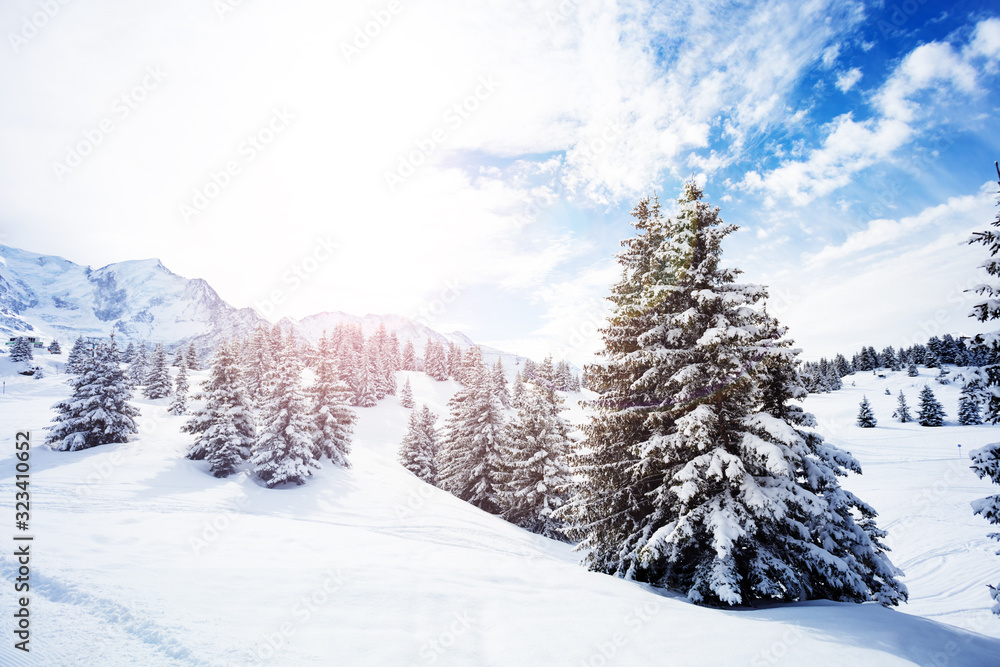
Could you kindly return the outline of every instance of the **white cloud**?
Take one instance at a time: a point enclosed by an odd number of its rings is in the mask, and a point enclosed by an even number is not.
[[[855,86],[862,77],[862,71],[858,68],[852,68],[848,70],[839,72],[835,84],[840,91],[845,93]]]

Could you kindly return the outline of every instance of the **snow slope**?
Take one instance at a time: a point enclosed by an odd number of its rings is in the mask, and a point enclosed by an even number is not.
[[[882,512],[881,523],[891,529],[896,562],[906,569],[913,602],[901,612],[874,606],[816,602],[751,610],[724,611],[695,607],[679,597],[584,570],[569,546],[534,536],[420,482],[395,462],[395,449],[405,430],[407,413],[393,396],[361,413],[350,470],[324,468],[307,486],[269,491],[242,475],[218,481],[203,472],[204,464],[182,458],[189,437],[177,432],[184,419],[165,414],[166,401],[140,401],[142,433],[135,441],[78,452],[50,452],[40,446],[53,402],[68,391],[61,375],[35,380],[10,374],[10,362],[0,357],[7,392],[1,400],[0,498],[11,522],[14,428],[34,428],[32,495],[32,651],[30,659],[11,647],[13,561],[8,548],[1,549],[0,665],[550,665],[995,665],[1000,654],[1000,619],[986,616],[986,582],[1000,580],[1000,558],[989,556],[985,521],[972,517],[967,501],[990,491],[953,452],[955,435],[969,446],[997,437],[996,428],[894,428],[887,419],[876,379],[856,378],[857,388],[809,399],[835,441],[848,445],[865,467],[865,474],[846,483]],[[416,398],[441,414],[455,385],[409,372]],[[861,392],[866,390],[884,427],[865,430],[850,426]],[[928,504],[918,497],[954,468],[954,476]],[[954,397],[938,392],[950,414],[954,414]],[[47,371],[61,359],[39,355]]]

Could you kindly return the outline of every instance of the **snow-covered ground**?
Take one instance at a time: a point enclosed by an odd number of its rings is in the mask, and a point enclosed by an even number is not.
[[[243,475],[217,480],[183,457],[189,437],[178,432],[184,418],[167,415],[166,401],[136,401],[142,410],[140,438],[81,452],[50,452],[41,446],[53,403],[68,392],[63,376],[50,373],[45,379],[14,376],[6,357],[0,357],[6,393],[0,398],[0,496],[8,528],[4,540],[13,535],[15,428],[33,429],[31,655],[13,649],[13,541],[0,549],[0,665],[1000,665],[1000,620],[988,613],[987,583],[1000,581],[1000,559],[985,535],[992,530],[967,503],[996,490],[968,470],[967,450],[1000,438],[1000,428],[949,426],[933,430],[891,421],[896,394],[902,387],[915,408],[917,388],[929,380],[953,421],[958,387],[942,387],[926,377],[849,377],[841,393],[809,397],[824,432],[863,462],[863,477],[852,477],[844,483],[879,510],[896,563],[906,571],[912,601],[899,611],[876,606],[818,602],[734,611],[699,608],[679,597],[586,571],[568,545],[536,537],[422,483],[395,462],[395,450],[405,430],[407,413],[394,397],[361,411],[350,470],[323,469],[309,485],[268,491]],[[422,374],[409,374],[417,402],[426,402],[440,415],[455,385],[435,382]],[[852,426],[861,395],[866,393],[879,419],[878,429]],[[47,371],[65,358],[39,355]]]

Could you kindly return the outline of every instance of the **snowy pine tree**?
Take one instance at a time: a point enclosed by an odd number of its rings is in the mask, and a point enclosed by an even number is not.
[[[138,431],[134,418],[139,415],[139,410],[129,404],[133,394],[130,385],[121,369],[116,343],[113,334],[109,343],[99,342],[91,354],[81,354],[76,374],[70,382],[74,392],[69,399],[57,403],[55,407],[57,413],[45,443],[55,450],[74,451],[106,444],[127,442],[128,436]]]
[[[971,452],[970,456],[973,463],[972,468],[980,478],[989,480],[1000,486],[1000,443],[994,443]],[[972,504],[974,513],[982,516],[992,524],[996,525],[1000,524],[1000,494],[974,500]],[[993,613],[1000,615],[1000,582],[996,586],[990,585],[991,594],[995,603],[992,609]],[[1000,541],[1000,531],[989,535],[993,539]]]
[[[178,348],[174,355],[171,365],[174,367],[180,367],[181,364],[184,363],[185,358],[183,349]]]
[[[404,408],[411,409],[415,407],[415,405],[412,390],[409,378],[407,378],[400,393],[400,398],[401,404]]]
[[[185,360],[188,369],[193,371],[201,369],[199,357],[193,341],[191,340],[185,354]]]
[[[17,337],[10,350],[10,360],[16,363],[27,363],[33,361],[33,352],[32,345],[26,337]]]
[[[963,386],[959,402],[959,410],[958,415],[959,423],[963,425],[978,425],[983,423],[979,399],[980,391],[979,380],[973,380]]]
[[[578,461],[579,493],[558,515],[571,518],[591,569],[682,591],[695,602],[720,605],[750,604],[759,599],[798,600],[817,598],[894,604],[907,595],[879,540],[885,535],[874,524],[874,510],[838,485],[837,477],[861,469],[852,457],[822,442],[811,416],[787,402],[806,395],[795,370],[795,353],[781,328],[762,310],[765,288],[734,283],[738,271],[719,268],[721,240],[736,229],[719,221],[718,211],[702,201],[699,187],[686,184],[676,218],[663,219],[657,202],[642,201],[633,212],[639,235],[626,241],[618,258],[623,267],[623,279],[612,288],[613,311],[602,331],[604,363],[588,366],[588,386],[599,394]]]
[[[400,370],[407,371],[414,371],[418,370],[417,367],[415,351],[412,341],[408,340],[403,348],[400,365]]]
[[[421,410],[414,410],[410,415],[407,432],[401,443],[399,451],[399,459],[404,467],[426,483],[433,485],[437,484],[437,461],[438,441],[439,437],[435,425],[438,417],[424,404]]]
[[[149,399],[158,399],[168,397],[172,392],[172,386],[164,346],[158,343],[154,349],[145,381],[144,396]]]
[[[375,360],[371,357],[370,349],[366,347],[364,353],[358,358],[352,385],[353,389],[353,405],[359,407],[373,407],[378,403],[377,391],[377,370],[375,366]]]
[[[271,394],[264,403],[259,416],[259,428],[251,459],[255,475],[270,488],[287,483],[303,484],[315,469],[320,468],[312,435],[314,423],[309,403],[301,386],[302,369],[291,332],[277,355],[277,369]]]
[[[562,401],[554,392],[533,386],[523,396],[515,419],[509,423],[507,432],[508,454],[505,458],[504,487],[501,494],[502,516],[508,521],[533,532],[550,538],[566,540],[563,530],[564,521],[555,517],[555,512],[565,504],[569,494],[572,480],[568,462],[572,442],[569,436],[570,426],[559,413],[563,410]]]
[[[943,420],[945,413],[942,406],[937,400],[929,386],[925,385],[923,390],[919,393],[918,423],[922,426],[929,427],[938,427],[943,426]]]
[[[187,411],[187,395],[190,387],[188,380],[186,360],[182,358],[179,367],[178,373],[175,379],[174,392],[174,396],[168,411],[174,415],[184,415]]]
[[[61,345],[58,339],[54,339],[50,345],[48,349],[49,349],[50,354],[57,355],[62,353]]]
[[[483,366],[478,365],[470,376],[464,378],[465,385],[448,401],[449,413],[440,450],[437,484],[457,497],[493,514],[499,514],[501,506],[503,456],[505,451],[504,422],[502,408],[493,391],[493,385]]]
[[[350,453],[353,430],[356,414],[348,407],[352,400],[351,389],[341,380],[336,356],[325,335],[319,342],[317,349],[317,379],[310,391],[313,404],[314,433],[313,431],[314,454],[317,459],[326,458],[338,466],[350,468],[348,457]]]
[[[129,378],[134,388],[144,384],[148,371],[148,360],[146,343],[143,340],[136,348],[135,353],[129,367]]]
[[[907,423],[913,420],[909,411],[909,407],[906,402],[905,396],[901,389],[897,398],[897,407],[892,416],[897,419],[902,423]]]
[[[866,397],[865,396],[860,404],[859,411],[856,423],[858,427],[867,428],[872,428],[877,426],[877,420],[874,415],[872,408]]]
[[[916,363],[910,362],[907,369],[907,375],[910,377],[916,377],[919,375]]]
[[[251,399],[246,393],[238,362],[238,351],[230,341],[221,341],[212,359],[208,378],[200,395],[205,401],[204,407],[196,411],[181,430],[196,436],[187,453],[187,458],[194,460],[208,460],[211,465],[211,471],[217,478],[231,475],[243,460],[249,458],[251,446],[256,438]]]
[[[492,366],[491,379],[495,395],[503,408],[510,408],[510,394],[506,377],[505,371],[502,364],[502,360],[498,357],[496,363]]]

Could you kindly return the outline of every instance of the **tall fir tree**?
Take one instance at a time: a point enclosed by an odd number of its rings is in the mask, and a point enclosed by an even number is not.
[[[91,349],[89,349],[81,336],[76,339],[67,357],[67,362],[65,368],[65,372],[69,374],[76,374],[80,372],[83,367],[91,362],[87,357],[92,358],[93,354]]]
[[[186,360],[182,358],[179,367],[178,373],[175,379],[173,398],[168,410],[172,415],[184,415],[187,411],[187,398],[190,387],[188,379]]]
[[[861,470],[854,458],[822,442],[812,417],[788,402],[806,395],[795,370],[795,351],[776,322],[763,311],[764,287],[736,284],[737,270],[720,268],[721,241],[736,228],[723,223],[695,184],[687,183],[675,217],[663,218],[658,202],[642,201],[633,212],[638,235],[626,241],[618,257],[624,276],[612,289],[613,310],[603,331],[603,363],[588,366],[588,384],[598,395],[577,463],[578,494],[559,515],[571,518],[591,569],[682,591],[694,602],[717,605],[751,604],[758,599],[797,600],[815,598],[895,604],[907,595],[886,555],[873,509],[839,486],[836,477]]]
[[[378,403],[377,372],[376,363],[372,356],[370,349],[366,347],[363,353],[357,358],[353,386],[353,405],[359,407],[373,407]]]
[[[496,363],[493,366],[491,372],[491,378],[495,395],[503,408],[507,408],[511,407],[510,402],[511,398],[505,371],[503,367],[501,358],[498,356]]]
[[[14,343],[11,347],[10,352],[10,360],[16,363],[28,363],[33,361],[33,352],[32,345],[27,338],[22,336],[16,338]]]
[[[356,414],[348,407],[352,400],[351,390],[340,378],[336,355],[325,335],[320,339],[317,349],[317,358],[316,381],[310,391],[313,407],[314,430],[313,435],[314,447],[314,456],[318,459],[326,458],[336,465],[346,468],[350,467],[349,457]]]
[[[572,441],[569,436],[570,426],[559,413],[564,409],[561,399],[552,391],[533,386],[523,396],[515,418],[508,424],[507,435],[508,454],[505,458],[504,484],[501,496],[502,516],[507,520],[532,532],[554,539],[565,540],[564,521],[556,516],[556,512],[565,505],[570,492],[572,477],[568,462]]]
[[[164,346],[158,342],[154,349],[145,380],[144,396],[149,399],[158,399],[168,397],[172,392],[172,385]]]
[[[414,398],[409,378],[407,378],[400,392],[400,399],[402,407],[409,409],[415,408]]]
[[[995,484],[1000,485],[1000,443],[993,443],[973,451],[970,455],[972,462],[972,469],[980,478],[992,481]],[[1000,493],[973,501],[972,506],[974,513],[981,516],[994,525],[1000,525]],[[995,603],[992,609],[993,613],[1000,616],[1000,582],[996,586],[988,585]],[[1000,532],[990,533],[989,537],[1000,542]]]
[[[872,428],[877,426],[877,420],[869,402],[865,396],[859,406],[859,411],[856,422],[857,426],[864,428]]]
[[[943,407],[936,398],[929,386],[925,385],[919,395],[919,403],[917,419],[918,423],[922,426],[929,427],[938,427],[943,426],[943,418],[946,416]]]
[[[449,412],[440,449],[438,485],[457,497],[493,514],[501,512],[502,473],[505,444],[504,421],[502,409],[493,391],[493,385],[481,363],[471,375],[464,378],[465,385],[448,401]]]
[[[287,483],[302,485],[320,465],[312,435],[314,423],[309,403],[301,385],[302,367],[291,332],[276,353],[277,368],[271,392],[260,411],[258,432],[251,459],[254,474],[270,488]]]
[[[199,396],[204,399],[204,406],[196,411],[181,430],[196,436],[186,455],[188,459],[209,461],[213,475],[223,477],[232,474],[242,462],[248,458],[256,435],[252,402],[246,391],[238,361],[238,351],[232,342],[224,340],[217,346],[210,365],[209,375]]]
[[[144,384],[149,371],[148,362],[148,350],[145,341],[141,341],[136,348],[135,353],[129,367],[129,377],[133,387],[138,387]]]
[[[113,334],[109,343],[99,342],[91,354],[80,354],[78,370],[70,382],[74,392],[70,398],[55,405],[56,414],[45,443],[54,450],[74,451],[106,444],[126,442],[130,434],[138,433],[135,418],[140,412],[128,402],[132,399],[132,389],[121,368],[117,346]]]
[[[201,369],[199,357],[193,341],[191,341],[186,351],[185,356],[186,365],[189,370],[194,371]]]
[[[50,354],[57,355],[62,353],[61,345],[58,339],[54,339],[49,346],[49,350]]]
[[[905,396],[901,389],[897,398],[897,407],[893,414],[893,418],[897,419],[902,423],[907,423],[913,420],[909,410],[909,407],[906,401]]]
[[[412,341],[407,340],[402,352],[401,358],[400,369],[404,371],[414,371],[418,370],[416,360],[416,356],[414,347]]]
[[[958,415],[959,423],[963,425],[978,425],[983,423],[981,414],[980,401],[979,397],[980,393],[979,380],[975,379],[963,386],[959,402],[959,408]]]
[[[407,432],[400,445],[399,454],[399,459],[404,467],[426,483],[433,485],[437,484],[437,456],[439,436],[436,427],[437,416],[429,409],[427,405],[423,405],[421,410],[414,410],[410,415]]]
[[[171,365],[174,367],[179,367],[185,360],[184,351],[182,348],[178,348],[174,355]]]
[[[910,377],[917,377],[919,374],[917,367],[915,363],[911,361],[908,365],[907,374]]]

